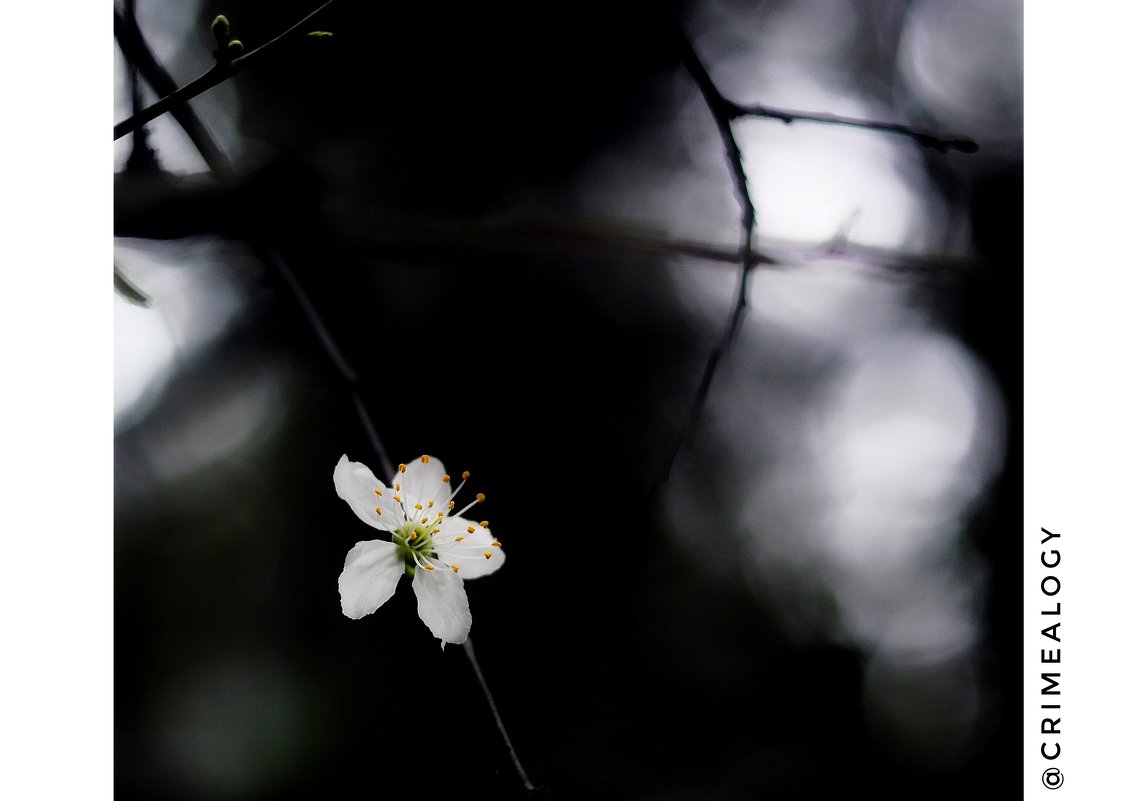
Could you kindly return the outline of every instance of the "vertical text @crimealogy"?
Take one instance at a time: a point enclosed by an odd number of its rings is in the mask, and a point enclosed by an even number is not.
[[[1042,528],[1042,545],[1050,548],[1041,552],[1041,562],[1047,574],[1042,578],[1040,586],[1044,598],[1041,611],[1043,626],[1040,633],[1043,638],[1040,658],[1041,668],[1041,734],[1048,735],[1041,744],[1041,753],[1046,760],[1056,760],[1062,751],[1058,737],[1061,733],[1060,703],[1056,697],[1061,695],[1060,678],[1061,649],[1056,644],[1061,642],[1059,631],[1061,610],[1061,604],[1058,598],[1062,586],[1056,570],[1061,562],[1061,554],[1056,541],[1061,535]]]

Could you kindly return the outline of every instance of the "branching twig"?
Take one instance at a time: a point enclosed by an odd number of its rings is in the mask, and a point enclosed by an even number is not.
[[[336,371],[349,387],[353,405],[371,445],[377,456],[384,476],[393,474],[394,467],[385,450],[361,398],[357,375],[336,343],[315,307],[276,248],[267,243],[254,241],[250,244],[256,256],[279,276],[292,295]],[[127,61],[137,68],[154,90],[160,93],[173,84],[173,80],[150,50],[139,30],[115,10],[115,35]],[[200,118],[190,106],[182,105],[170,110],[211,170],[220,177],[231,177],[234,173],[233,165]],[[316,12],[303,20],[301,25],[330,4],[330,0]]]
[[[163,97],[173,94],[177,89],[176,82],[156,59],[142,37],[132,16],[123,16],[116,7],[114,19],[114,35],[129,63],[142,74],[156,94]],[[218,176],[229,177],[233,174],[232,164],[189,105],[178,105],[169,109],[171,114],[186,133],[210,169]]]
[[[675,33],[682,62],[697,85],[713,117],[722,140],[741,212],[741,242],[738,257],[740,267],[733,311],[726,327],[708,358],[685,423],[667,455],[659,475],[652,485],[653,491],[669,479],[671,469],[683,444],[697,425],[719,366],[735,338],[742,322],[747,304],[751,271],[757,263],[753,247],[756,222],[756,210],[749,193],[747,176],[742,161],[741,150],[730,126],[737,106],[725,99],[713,82],[686,35],[676,22]]]
[[[231,60],[222,59],[213,67],[205,73],[179,89],[167,93],[155,86],[155,91],[165,95],[154,104],[114,126],[114,140],[118,139],[166,112],[185,105],[191,99],[264,59],[281,43],[302,33],[309,23],[333,4],[334,0],[327,0],[322,5],[275,38],[251,51]],[[118,15],[116,11],[116,36],[117,32]]]
[[[945,139],[898,124],[847,117],[826,113],[804,112],[773,108],[759,104],[741,105],[724,97],[712,80],[687,37],[676,22],[675,32],[682,62],[695,82],[712,115],[722,141],[741,212],[742,244],[737,260],[741,266],[732,314],[726,327],[708,358],[685,423],[664,462],[661,472],[652,486],[653,491],[668,480],[672,466],[682,446],[697,425],[719,365],[735,339],[746,311],[750,274],[759,261],[754,247],[756,218],[756,211],[748,189],[748,178],[742,162],[742,155],[731,125],[734,120],[746,117],[762,117],[780,120],[787,124],[799,121],[855,127],[900,135],[910,138],[917,144],[944,153],[951,150],[974,154],[979,146],[970,139]]]

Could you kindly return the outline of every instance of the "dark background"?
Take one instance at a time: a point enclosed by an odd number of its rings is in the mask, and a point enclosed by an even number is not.
[[[1020,784],[1022,223],[1021,108],[1006,107],[1008,75],[981,75],[973,108],[936,105],[906,82],[903,40],[918,23],[917,54],[959,35],[959,21],[912,2],[841,3],[848,30],[834,82],[871,103],[878,117],[976,138],[978,155],[936,154],[899,139],[935,208],[943,245],[813,266],[820,287],[853,274],[868,301],[901,311],[972,360],[991,381],[990,425],[977,425],[971,476],[913,504],[923,511],[952,495],[957,517],[934,555],[897,549],[875,562],[883,577],[922,564],[903,594],[864,607],[889,611],[877,627],[857,625],[840,560],[792,547],[831,525],[809,459],[791,460],[817,433],[811,415],[853,356],[768,320],[757,283],[751,325],[738,339],[666,484],[653,484],[681,430],[705,361],[729,315],[730,267],[628,246],[628,220],[666,240],[670,223],[653,212],[669,176],[714,169],[713,241],[728,251],[736,244],[737,214],[720,142],[691,138],[681,118],[705,114],[675,49],[670,28],[678,18],[728,97],[759,102],[730,60],[763,30],[799,31],[805,48],[816,3],[506,3],[454,6],[339,3],[313,27],[334,32],[241,75],[194,103],[234,156],[236,179],[149,184],[147,174],[115,185],[121,262],[161,316],[189,301],[170,274],[185,274],[234,304],[224,323],[198,341],[177,333],[174,359],[140,401],[115,418],[115,766],[117,798],[278,799],[332,795],[520,797],[518,782],[460,646],[442,650],[417,617],[409,585],[361,622],[341,615],[335,581],[350,546],[371,536],[333,492],[331,470],[342,453],[382,471],[351,405],[351,388],[334,369],[288,290],[249,242],[269,243],[297,276],[351,364],[384,447],[396,463],[429,452],[455,473],[468,468],[509,559],[499,574],[467,583],[478,655],[529,776],[553,798],[731,799],[825,797],[859,788],[875,798],[954,797],[960,788],[1016,793]],[[183,84],[210,64],[209,20],[223,11],[249,48],[269,39],[313,8],[302,2],[204,4],[183,36],[161,11],[138,2],[143,35],[170,38],[166,67]],[[890,652],[892,622],[918,601],[936,609],[940,578],[965,595],[952,602],[973,628],[958,649]],[[615,154],[638,159],[651,185],[623,185],[620,219],[596,206],[580,179]],[[866,341],[917,342],[900,321],[866,336]],[[196,174],[201,165],[174,166],[157,133],[151,141],[167,170]],[[857,304],[833,312],[857,326]],[[980,56],[958,50],[958,60],[984,68]]]

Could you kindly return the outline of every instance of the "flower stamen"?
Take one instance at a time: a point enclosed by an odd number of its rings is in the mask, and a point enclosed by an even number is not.
[[[455,514],[459,516],[463,514],[468,510],[477,504],[485,501],[485,494],[480,492],[475,495],[475,500],[470,503],[461,510]]]

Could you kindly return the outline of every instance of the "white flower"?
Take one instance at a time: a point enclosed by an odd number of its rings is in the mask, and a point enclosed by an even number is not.
[[[338,496],[346,501],[358,517],[373,528],[391,533],[391,540],[359,541],[348,553],[338,582],[343,613],[355,620],[375,611],[392,596],[401,575],[411,576],[421,618],[433,634],[445,643],[460,644],[466,640],[472,621],[462,580],[495,572],[505,560],[501,545],[490,533],[488,521],[475,522],[460,516],[486,497],[481,493],[467,506],[456,512],[454,498],[470,474],[463,472],[461,484],[454,488],[440,461],[426,455],[409,465],[400,464],[390,487],[377,480],[371,470],[363,464],[349,461],[346,455],[337,462],[333,477]]]

